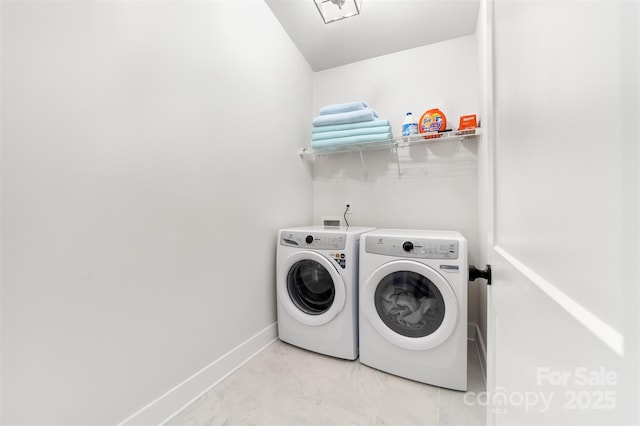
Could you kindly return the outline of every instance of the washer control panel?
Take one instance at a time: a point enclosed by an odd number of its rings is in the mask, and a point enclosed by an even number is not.
[[[367,253],[378,254],[390,256],[409,258],[440,259],[457,259],[459,252],[459,242],[455,240],[423,238],[406,238],[379,236],[373,236],[366,237],[365,249]]]
[[[316,233],[301,231],[289,231],[281,233],[281,245],[296,247],[307,248],[319,250],[344,250],[346,243],[346,235],[343,233]]]

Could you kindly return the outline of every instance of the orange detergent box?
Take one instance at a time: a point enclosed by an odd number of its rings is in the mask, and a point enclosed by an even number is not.
[[[422,115],[419,121],[418,126],[419,133],[427,135],[423,137],[426,139],[436,138],[442,136],[437,132],[445,131],[447,122],[445,114],[440,110],[435,108],[427,111]]]
[[[466,115],[460,116],[459,125],[458,131],[459,130],[466,130],[473,129],[477,128],[477,118],[475,114],[471,115]]]

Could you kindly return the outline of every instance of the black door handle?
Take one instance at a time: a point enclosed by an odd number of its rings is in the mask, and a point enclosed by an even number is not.
[[[473,281],[478,278],[482,278],[487,280],[487,285],[491,285],[492,281],[492,277],[491,266],[487,264],[484,270],[477,269],[474,265],[469,265],[469,281]]]

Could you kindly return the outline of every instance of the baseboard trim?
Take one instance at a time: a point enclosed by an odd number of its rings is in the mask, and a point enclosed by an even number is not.
[[[474,340],[474,342],[477,338],[477,334],[476,325],[472,323],[468,323],[467,328],[468,331],[467,336],[468,340]]]
[[[277,339],[277,323],[273,323],[233,349],[211,363],[167,392],[148,404],[118,424],[118,426],[147,424],[145,425],[164,425],[214,386],[223,380],[258,354]]]
[[[468,340],[471,340],[475,342],[475,346],[477,351],[481,367],[483,378],[486,385],[486,346],[481,333],[478,325],[470,323],[468,326]]]
[[[487,378],[486,370],[487,366],[486,355],[487,351],[486,344],[484,341],[483,337],[478,325],[475,323],[476,333],[476,347],[478,351],[478,354],[482,371],[482,373],[486,386]]]

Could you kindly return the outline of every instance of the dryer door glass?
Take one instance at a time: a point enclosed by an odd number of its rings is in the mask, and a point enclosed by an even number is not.
[[[445,306],[442,294],[435,284],[423,275],[410,271],[396,271],[384,277],[378,284],[375,291],[375,305],[378,315],[387,326],[395,332],[404,336],[417,338],[426,336],[437,330],[443,322],[445,315]]]
[[[290,298],[297,308],[310,315],[319,315],[329,310],[333,303],[335,296],[335,285],[331,276],[324,266],[317,262],[312,260],[305,259],[297,262],[290,268],[287,279],[287,288]]]

